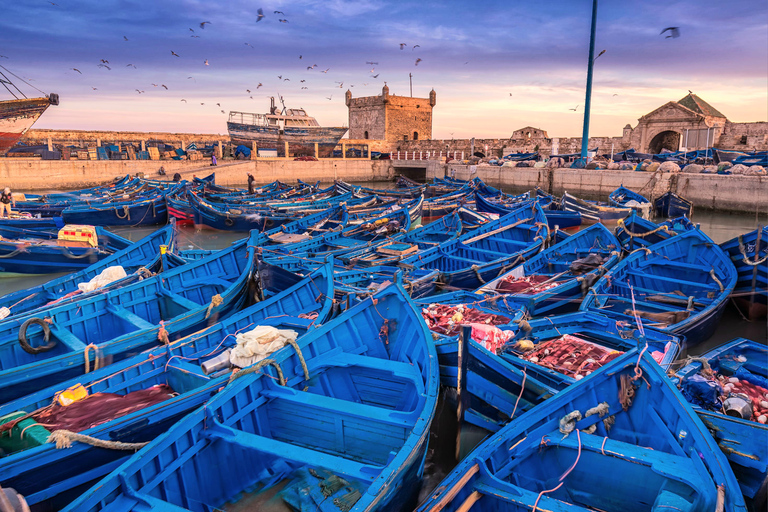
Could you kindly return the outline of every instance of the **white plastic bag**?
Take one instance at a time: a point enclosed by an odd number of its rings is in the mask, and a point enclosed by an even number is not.
[[[112,266],[105,269],[98,275],[86,283],[79,283],[78,287],[81,292],[86,293],[91,292],[106,285],[123,278],[127,276],[126,272],[122,266]]]
[[[232,350],[230,357],[230,361],[232,365],[242,368],[252,365],[265,358],[274,352],[285,346],[289,340],[295,341],[298,335],[296,331],[286,329],[281,330],[271,326],[258,326],[252,330],[236,335],[236,345]]]

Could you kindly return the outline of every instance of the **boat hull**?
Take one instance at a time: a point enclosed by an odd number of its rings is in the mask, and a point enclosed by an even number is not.
[[[283,143],[309,145],[319,144],[335,146],[346,132],[348,128],[340,127],[286,127],[283,131],[275,127],[268,127],[228,122],[227,127],[233,143],[259,148],[272,148],[281,149]]]
[[[18,99],[0,102],[0,156],[5,155],[9,149],[13,147],[19,139],[37,120],[51,104],[49,98],[45,97],[40,98]]]

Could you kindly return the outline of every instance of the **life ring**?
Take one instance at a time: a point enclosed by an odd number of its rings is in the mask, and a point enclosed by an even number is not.
[[[27,320],[20,327],[18,336],[20,345],[25,352],[34,355],[48,351],[54,348],[57,344],[56,340],[50,341],[50,327],[46,321],[40,318],[35,317]],[[26,334],[27,328],[32,324],[37,324],[42,327],[46,344],[38,347],[32,347],[27,340]]]
[[[235,222],[232,218],[227,217],[226,219],[225,217],[224,224],[229,227],[230,227],[234,226]]]

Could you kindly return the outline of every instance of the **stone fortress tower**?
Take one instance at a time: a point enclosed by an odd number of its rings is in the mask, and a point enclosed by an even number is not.
[[[430,91],[429,98],[417,98],[390,94],[388,86],[385,84],[380,95],[367,97],[353,98],[351,92],[347,90],[345,96],[346,104],[349,110],[349,139],[364,140],[378,140],[394,143],[401,141],[428,140],[432,138],[432,110],[436,103],[436,94],[434,90]]]

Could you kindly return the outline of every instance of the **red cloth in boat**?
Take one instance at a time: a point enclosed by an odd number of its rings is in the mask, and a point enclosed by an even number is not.
[[[521,293],[534,294],[553,288],[561,284],[554,281],[543,286],[539,284],[551,279],[551,276],[535,275],[522,277],[507,277],[498,282],[496,289],[497,292],[507,294]]]
[[[534,350],[523,354],[523,358],[527,360],[557,371],[571,377],[578,379],[588,375],[617,357],[623,353],[606,348],[573,335],[566,335],[537,344]]]

